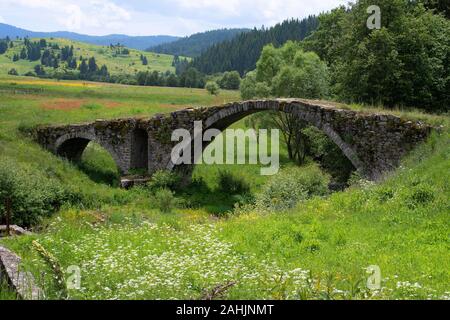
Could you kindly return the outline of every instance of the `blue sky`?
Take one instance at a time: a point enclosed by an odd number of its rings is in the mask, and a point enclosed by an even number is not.
[[[159,0],[129,0],[125,1],[111,0],[0,0],[0,22],[6,23],[35,31],[70,31],[94,35],[102,35],[116,33],[135,35],[154,35],[163,34],[183,36],[198,32],[220,28],[266,26],[270,26],[285,19],[293,17],[299,18],[329,10],[347,2],[347,0]]]

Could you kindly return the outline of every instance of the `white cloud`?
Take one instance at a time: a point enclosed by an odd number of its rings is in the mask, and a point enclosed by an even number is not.
[[[6,23],[5,19],[1,16],[0,17],[0,23]]]
[[[229,27],[251,27],[270,26],[289,18],[301,18],[329,10],[342,4],[346,4],[348,0],[202,0],[166,0],[162,1],[134,0],[121,1],[117,0],[0,0],[0,12],[11,23],[26,28],[39,31],[54,31],[60,29],[91,34],[123,33],[138,35],[166,34],[179,35],[186,35],[211,29]],[[34,14],[39,10],[39,15]]]
[[[75,31],[93,29],[109,29],[120,30],[126,22],[131,19],[131,15],[128,11],[109,0],[21,0],[4,0],[14,5],[29,9],[38,9],[42,10],[44,14],[56,20],[61,26],[70,31]]]

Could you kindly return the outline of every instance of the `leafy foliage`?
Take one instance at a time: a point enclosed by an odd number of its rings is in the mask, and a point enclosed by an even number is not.
[[[250,186],[242,177],[234,176],[231,172],[224,170],[219,171],[218,184],[218,190],[228,195],[232,195],[245,194],[250,192]]]
[[[178,189],[181,178],[180,176],[173,172],[162,170],[160,170],[153,174],[151,181],[147,184],[147,186],[151,191],[155,192],[158,190],[162,189],[177,190],[177,187]]]
[[[256,196],[256,206],[257,210],[272,212],[273,211],[284,211],[295,207],[299,201],[307,199],[314,196],[325,196],[328,192],[329,177],[323,173],[317,165],[312,165],[299,168],[288,169],[275,176],[263,187],[263,191]]]
[[[320,26],[316,32],[305,41],[305,48],[316,52],[330,65],[333,92],[344,101],[356,101],[373,104],[382,104],[388,106],[408,106],[422,108],[429,110],[448,110],[450,86],[449,70],[450,34],[450,20],[425,9],[420,2],[413,2],[402,0],[360,0],[351,5],[350,10],[341,7],[319,17]],[[381,9],[381,30],[370,30],[366,27],[367,9],[370,5],[378,5]]]
[[[26,226],[34,225],[38,223],[45,217],[49,216],[60,208],[62,204],[68,201],[77,201],[81,196],[72,192],[56,180],[45,176],[38,172],[33,171],[32,168],[24,167],[6,160],[0,163],[0,212],[4,211],[5,198],[9,198],[12,202],[12,221],[16,224]]]
[[[219,85],[214,81],[210,81],[205,85],[205,89],[212,95],[218,95],[220,91],[219,89]]]
[[[165,213],[169,213],[173,211],[177,203],[177,199],[175,198],[174,194],[171,190],[167,189],[163,188],[165,189],[160,189],[155,192],[151,197],[151,203],[162,212]]]
[[[266,97],[269,95],[279,97],[321,98],[328,95],[328,73],[326,65],[319,58],[314,52],[304,52],[299,43],[289,41],[282,47],[278,49],[271,45],[264,47],[260,58],[257,63],[257,67],[255,73],[249,73],[243,81],[241,89],[241,94],[244,99]]]
[[[222,89],[233,90],[238,90],[241,84],[241,77],[237,71],[231,71],[229,72],[225,72],[221,78],[219,80],[219,84]]]

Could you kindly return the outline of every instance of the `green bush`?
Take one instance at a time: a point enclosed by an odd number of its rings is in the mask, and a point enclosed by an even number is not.
[[[9,70],[8,73],[10,75],[18,76],[18,73],[16,69],[13,68]]]
[[[426,184],[419,184],[419,185],[412,187],[407,193],[405,201],[407,206],[411,209],[415,209],[419,207],[425,206],[435,200],[435,191],[430,185]]]
[[[205,89],[212,95],[218,95],[220,91],[219,85],[214,81],[210,81],[205,85]]]
[[[219,172],[218,187],[219,191],[227,194],[234,195],[245,194],[250,193],[250,186],[242,177],[238,177],[234,175],[228,171],[224,170]]]
[[[307,199],[314,196],[325,196],[328,192],[329,176],[323,173],[317,165],[310,165],[305,167],[289,169],[281,172],[277,175],[272,177],[264,187],[262,192],[256,196],[256,206],[258,210],[265,211],[282,211],[290,209],[296,206],[299,201]]]
[[[30,226],[38,224],[43,217],[49,216],[56,211],[66,202],[75,202],[80,200],[80,195],[76,194],[65,187],[56,179],[52,179],[28,167],[22,167],[17,164],[7,161],[3,161],[0,165],[0,212],[3,216],[5,199],[8,198],[12,200],[12,223],[24,226]]]
[[[154,195],[152,197],[152,201],[155,207],[164,213],[169,213],[173,211],[176,206],[177,202],[177,200],[174,195],[172,191],[167,189],[161,189],[157,191],[156,191]]]
[[[152,177],[150,182],[148,182],[147,187],[153,192],[155,192],[161,189],[168,189],[174,191],[179,187],[179,184],[181,180],[181,177],[177,174],[173,172],[162,170],[160,170],[155,173]]]

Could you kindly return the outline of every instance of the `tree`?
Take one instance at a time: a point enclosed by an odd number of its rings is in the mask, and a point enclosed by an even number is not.
[[[299,43],[288,41],[285,45],[278,49],[271,45],[264,47],[260,58],[257,63],[257,69],[253,72],[248,73],[240,85],[241,95],[243,99],[264,98],[271,96],[279,97],[322,98],[327,96],[328,92],[328,75],[326,66],[314,52],[304,52]],[[280,112],[273,112],[269,123],[280,130],[286,143],[289,158],[299,164],[303,164],[309,151],[310,143],[307,136],[303,131],[309,127],[308,123],[299,119],[293,115]]]
[[[41,59],[41,64],[45,66],[51,66],[52,64],[52,58],[50,50],[46,49],[43,53]]]
[[[41,48],[38,42],[28,42],[27,46],[27,54],[28,60],[32,61],[36,61],[40,59],[41,57]]]
[[[80,73],[81,75],[85,75],[89,72],[89,68],[87,62],[86,64],[86,60],[83,59],[79,67]]]
[[[27,50],[24,48],[23,47],[20,53],[20,59],[27,59]]]
[[[178,87],[179,84],[178,79],[176,75],[172,73],[170,73],[167,77],[166,81],[166,85],[169,87]]]
[[[202,77],[202,76],[198,70],[192,67],[188,69],[187,69],[182,76],[184,80],[184,86],[190,88],[196,88],[203,87],[204,85],[204,81]]]
[[[225,72],[221,79],[219,80],[219,84],[222,89],[233,90],[238,90],[240,86],[241,80],[241,78],[239,72],[235,71],[230,71],[232,72]]]
[[[34,70],[36,74],[36,75],[41,76],[45,75],[46,72],[45,71],[42,65],[36,65],[34,68]]]
[[[154,71],[150,73],[147,73],[145,83],[146,86],[156,86],[160,85],[160,79],[159,72],[155,71]]]
[[[19,60],[20,58],[18,54],[14,54],[13,58],[13,62],[15,62]]]
[[[219,89],[219,85],[214,81],[210,81],[206,84],[205,89],[212,95],[218,95],[220,91]]]
[[[142,64],[144,65],[148,65],[148,61],[146,56],[142,56]]]
[[[325,64],[314,52],[304,52],[298,43],[288,41],[283,47],[277,49],[270,45],[266,46],[263,50],[260,58],[257,63],[257,68],[255,72],[249,73],[242,83],[241,88],[241,94],[244,99],[259,98],[266,97],[270,95],[278,97],[294,97],[301,98],[318,99],[326,97],[328,93],[328,72]]]
[[[8,43],[6,41],[2,40],[1,42],[0,40],[0,54],[4,54],[8,49]]]
[[[443,12],[441,4],[449,1],[429,0],[406,1],[402,0],[359,0],[352,4],[349,9],[341,8],[320,16],[320,28],[305,42],[304,47],[318,53],[320,57],[326,61],[331,71],[331,80],[332,92],[341,100],[345,102],[355,101],[372,104],[382,104],[390,107],[399,106],[408,106],[430,110],[448,110],[450,98],[449,58],[450,46],[450,21],[443,16],[434,13]],[[365,27],[368,15],[366,10],[371,4],[381,7],[381,29],[370,30]],[[422,4],[437,11],[426,10]]]
[[[99,75],[104,77],[108,77],[109,75],[109,73],[106,65],[102,65],[102,66],[99,71]]]
[[[98,68],[97,64],[96,63],[95,57],[91,57],[89,60],[88,65],[88,69],[90,73],[94,73],[97,72]]]
[[[76,69],[77,67],[77,59],[73,57],[68,61],[68,68],[72,69]]]
[[[450,18],[450,6],[448,2],[448,0],[421,0],[426,8],[431,10],[435,10],[437,13],[441,13],[445,15],[449,20]]]

